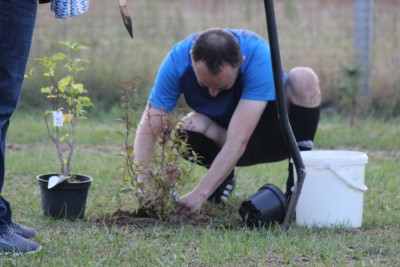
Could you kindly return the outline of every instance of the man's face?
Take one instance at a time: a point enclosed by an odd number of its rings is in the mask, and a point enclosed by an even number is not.
[[[232,88],[237,77],[239,73],[240,66],[236,68],[232,68],[229,64],[225,64],[221,69],[221,71],[218,75],[214,75],[209,72],[206,65],[202,60],[197,62],[193,62],[193,69],[196,76],[198,82],[200,86],[208,88],[209,93],[212,97],[216,97],[220,92]]]

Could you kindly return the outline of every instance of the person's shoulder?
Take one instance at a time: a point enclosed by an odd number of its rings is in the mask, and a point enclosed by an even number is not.
[[[269,54],[269,46],[267,40],[266,40],[258,34],[252,31],[244,29],[230,29],[231,33],[235,35],[239,43],[242,52],[246,59],[244,62],[243,66],[247,65],[255,59],[258,60],[266,59]]]
[[[257,42],[266,42],[266,40],[258,34],[256,32],[246,29],[226,29],[234,35],[236,36],[236,37],[239,41],[240,42],[244,40],[246,41]]]
[[[172,48],[169,54],[170,61],[173,65],[168,67],[172,67],[177,70],[178,74],[180,75],[184,73],[191,65],[190,51],[192,48],[195,40],[198,34],[199,33],[195,33],[180,41],[175,44]]]
[[[244,29],[230,29],[231,33],[235,35],[239,43],[242,52],[249,60],[256,53],[260,52],[263,53],[262,51],[269,51],[269,46],[267,41],[262,37],[258,34],[252,31]]]

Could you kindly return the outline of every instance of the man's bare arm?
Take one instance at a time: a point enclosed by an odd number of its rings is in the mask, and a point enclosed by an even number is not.
[[[203,178],[195,188],[188,194],[182,197],[182,198],[178,204],[178,211],[184,212],[190,214],[196,212],[202,205],[209,196],[213,193],[229,174],[245,151],[248,142],[268,102],[245,100],[241,100],[238,105],[232,118],[229,126],[227,132],[226,140],[220,152]]]

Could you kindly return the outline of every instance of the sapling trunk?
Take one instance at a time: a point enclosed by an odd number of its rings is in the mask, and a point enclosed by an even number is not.
[[[71,174],[70,173],[70,168],[73,152],[74,154],[75,142],[75,135],[74,126],[72,126],[71,134],[70,135],[70,139],[66,141],[67,144],[69,148],[67,155],[67,158],[65,166],[65,175]]]

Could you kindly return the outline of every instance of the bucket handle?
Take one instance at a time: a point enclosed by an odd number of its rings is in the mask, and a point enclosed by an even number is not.
[[[325,167],[330,170],[341,180],[345,183],[349,185],[351,187],[355,189],[363,192],[367,191],[368,188],[364,185],[361,187],[353,182],[346,179],[333,168],[332,167],[330,164],[326,164]]]

